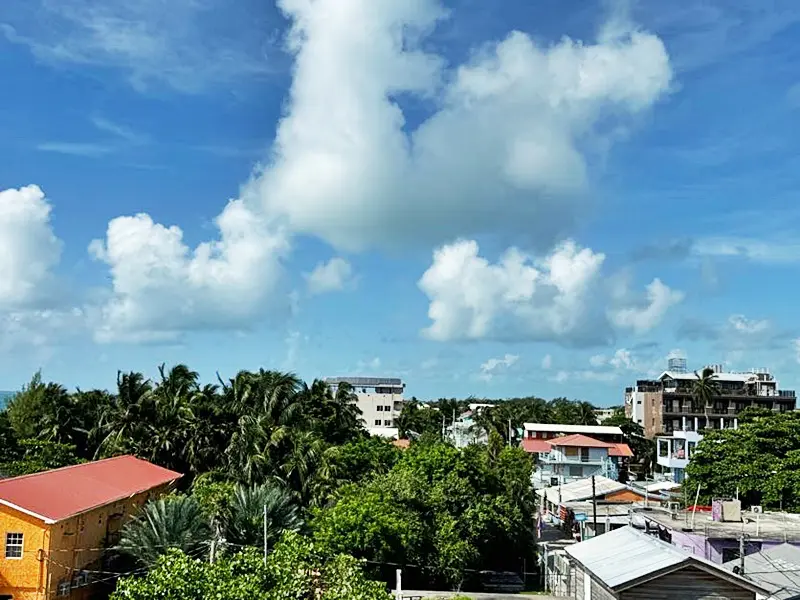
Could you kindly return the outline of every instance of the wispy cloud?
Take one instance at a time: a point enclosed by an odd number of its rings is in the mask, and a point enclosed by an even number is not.
[[[695,241],[692,252],[696,255],[723,258],[738,258],[757,263],[770,264],[792,264],[800,262],[800,240],[788,235],[777,235],[773,232],[769,239],[764,239],[730,236],[709,237]]]
[[[140,134],[125,126],[113,122],[103,117],[95,116],[91,119],[94,126],[99,130],[120,138],[132,144],[142,144],[150,141],[147,136]]]
[[[92,158],[98,158],[107,155],[116,149],[112,146],[96,143],[54,142],[39,143],[35,148],[40,151],[76,156]]]
[[[248,2],[235,5],[221,0],[138,0],[134,2],[119,0],[5,0],[0,31],[8,41],[27,46],[40,61],[56,66],[77,65],[119,69],[125,73],[130,84],[140,92],[163,86],[185,93],[201,92],[218,83],[229,83],[244,77],[251,78],[274,72],[270,65],[283,60],[277,42],[276,25],[280,23],[276,9],[257,10]]]

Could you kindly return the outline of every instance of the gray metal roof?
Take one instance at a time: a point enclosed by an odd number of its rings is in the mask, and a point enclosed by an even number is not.
[[[402,386],[403,384],[402,379],[398,378],[355,377],[327,377],[323,380],[329,384],[348,383],[354,386]]]
[[[747,555],[745,559],[745,576],[770,592],[769,600],[795,600],[800,598],[800,548],[784,543],[772,548]],[[739,558],[725,563],[724,567],[730,570],[740,566]]]
[[[733,581],[745,588],[762,593],[766,591],[754,582],[749,581],[714,563],[686,553],[680,549],[632,527],[627,526],[570,546],[565,549],[568,554],[582,564],[594,577],[613,590],[664,570],[691,564],[718,574],[722,578]]]
[[[536,494],[540,496],[545,496],[547,501],[555,503],[561,503],[592,498],[592,487],[591,478],[586,478],[558,486],[549,487],[536,490]],[[624,484],[603,476],[595,476],[595,492],[598,497],[615,492],[623,490],[628,487]]]

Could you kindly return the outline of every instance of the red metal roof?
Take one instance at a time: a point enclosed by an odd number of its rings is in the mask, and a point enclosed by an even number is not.
[[[531,453],[548,453],[551,449],[550,440],[530,438],[528,439],[523,439],[521,446],[524,451]]]
[[[14,508],[49,523],[58,521],[137,494],[179,479],[183,475],[128,455],[23,476],[0,480],[0,504]]]
[[[580,434],[574,434],[549,440],[548,443],[553,446],[587,447],[600,448],[611,448],[615,445],[605,442]]]
[[[633,457],[634,454],[628,445],[624,443],[614,443],[612,448],[609,448],[608,456],[617,457]]]

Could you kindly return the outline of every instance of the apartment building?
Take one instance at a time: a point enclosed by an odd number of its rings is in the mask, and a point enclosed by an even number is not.
[[[618,476],[620,466],[634,454],[627,444],[606,442],[581,434],[573,434],[544,440],[535,438],[524,439],[521,446],[524,450],[537,456],[537,468],[533,476],[533,488],[561,485],[594,476],[603,476],[615,480]]]
[[[725,372],[721,365],[711,365],[720,392],[709,406],[701,405],[693,396],[693,384],[697,379],[697,373],[686,369],[685,359],[671,359],[667,370],[654,380],[640,380],[625,390],[625,411],[627,416],[642,426],[647,437],[652,438],[661,433],[669,435],[677,431],[700,431],[704,429],[738,428],[738,414],[746,408],[754,406],[777,412],[793,411],[796,406],[795,390],[780,390],[776,378],[767,369],[755,369],[748,372]]]
[[[335,395],[340,384],[347,383],[352,387],[357,399],[357,404],[362,413],[364,424],[370,434],[393,438],[397,437],[398,431],[395,423],[401,412],[404,400],[405,383],[400,378],[350,377],[332,377],[324,379]]]

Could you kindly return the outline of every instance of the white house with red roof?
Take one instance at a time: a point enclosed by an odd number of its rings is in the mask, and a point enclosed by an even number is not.
[[[533,479],[534,487],[545,487],[555,485],[561,485],[589,477],[602,475],[611,479],[617,479],[621,464],[633,455],[629,446],[621,442],[609,442],[596,439],[579,433],[548,439],[527,438],[522,441],[522,448],[537,456],[537,468]]]

